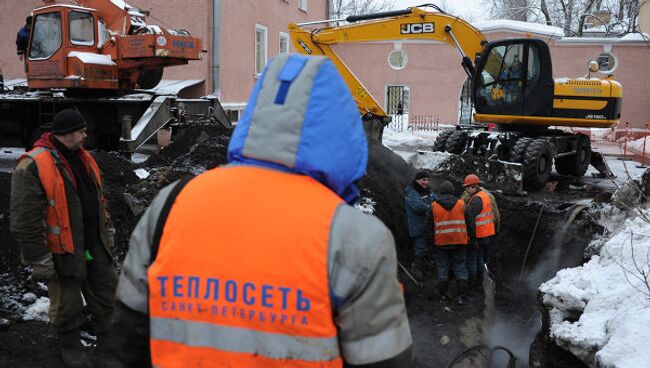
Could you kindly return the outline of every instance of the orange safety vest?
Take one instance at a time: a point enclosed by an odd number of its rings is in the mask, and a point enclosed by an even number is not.
[[[189,181],[173,202],[160,238],[158,253],[148,271],[152,366],[163,367],[342,367],[336,328],[333,319],[328,280],[327,249],[331,220],[342,200],[327,188],[309,177],[248,166],[236,166],[213,169]]]
[[[74,253],[75,248],[71,229],[64,180],[52,154],[48,148],[42,147],[37,147],[21,156],[20,160],[26,157],[32,158],[36,164],[40,181],[44,191],[46,199],[45,217],[46,227],[46,238],[49,249],[53,254]],[[98,193],[106,211],[107,211],[107,202],[103,194],[100,170],[93,157],[85,150],[81,150],[82,155],[86,162],[86,166],[93,175],[98,187]],[[108,221],[108,214],[105,212],[106,221]]]
[[[458,200],[455,206],[449,211],[436,202],[432,202],[432,209],[434,225],[434,242],[435,246],[454,245],[466,245],[469,239],[467,232],[467,228],[465,220],[465,206],[463,200]]]
[[[478,191],[475,195],[481,199],[482,203],[482,211],[475,217],[476,229],[476,238],[485,238],[496,234],[495,229],[494,216],[490,199],[486,192],[482,191]]]

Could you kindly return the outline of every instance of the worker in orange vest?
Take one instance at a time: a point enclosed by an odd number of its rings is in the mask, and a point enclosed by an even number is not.
[[[398,282],[395,246],[391,232],[378,219],[348,206],[359,196],[354,183],[365,174],[368,150],[360,116],[348,88],[329,58],[282,54],[269,63],[254,88],[244,114],[233,133],[228,149],[229,166],[215,168],[191,179],[173,183],[158,194],[134,230],[117,291],[118,306],[113,327],[119,359],[127,366],[186,367],[341,367],[345,364],[357,367],[411,367],[411,335],[402,293]]]
[[[108,331],[110,324],[117,279],[112,256],[114,230],[108,212],[108,204],[103,192],[103,185],[100,169],[90,153],[83,148],[86,136],[86,120],[77,110],[65,109],[54,116],[51,132],[44,133],[35,143],[33,149],[21,156],[12,176],[11,203],[11,232],[20,247],[23,260],[33,267],[32,279],[36,281],[47,281],[50,301],[49,320],[58,334],[61,356],[67,367],[90,367],[91,363],[80,343],[81,326],[86,322],[83,312],[84,300],[92,316],[92,322],[97,338],[97,349],[100,359],[109,353]]]
[[[480,180],[478,176],[474,174],[470,174],[465,177],[464,184],[468,207],[472,216],[475,220],[476,228],[476,243],[468,248],[468,267],[470,284],[470,288],[481,292],[483,283],[483,276],[488,253],[499,224],[499,214],[497,205],[494,196],[486,190],[480,186]]]
[[[425,229],[425,236],[433,245],[436,263],[438,288],[441,301],[445,302],[449,301],[448,289],[450,268],[455,278],[457,283],[457,304],[462,305],[467,304],[467,298],[466,294],[468,275],[466,265],[466,248],[468,244],[474,241],[474,223],[463,201],[454,196],[454,188],[452,182],[446,181],[440,185],[439,190],[440,195],[431,205],[432,209],[427,217],[427,225]]]

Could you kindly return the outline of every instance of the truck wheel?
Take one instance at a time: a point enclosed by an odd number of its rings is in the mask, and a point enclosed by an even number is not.
[[[524,159],[526,150],[528,146],[534,139],[528,137],[518,138],[511,152],[510,157],[511,162],[519,163],[523,163]]]
[[[576,154],[571,156],[564,157],[556,160],[555,164],[556,170],[559,174],[580,177],[584,175],[588,169],[591,161],[591,145],[589,137],[585,135],[579,134],[577,139]]]
[[[453,132],[454,134],[454,130],[444,130],[439,133],[434,143],[433,147],[433,151],[441,152],[446,150],[445,149],[446,143],[449,137]]]
[[[141,89],[151,89],[155,87],[159,84],[162,79],[163,75],[163,70],[162,66],[157,68],[145,70],[141,72],[138,78],[138,82],[137,83]]]
[[[523,162],[524,168],[524,184],[531,189],[537,189],[543,186],[548,180],[550,176],[553,160],[551,150],[551,144],[547,139],[539,138],[534,140],[527,146]]]
[[[454,154],[459,154],[463,153],[467,139],[467,133],[463,131],[454,131],[449,137],[446,142],[445,147],[445,151]]]

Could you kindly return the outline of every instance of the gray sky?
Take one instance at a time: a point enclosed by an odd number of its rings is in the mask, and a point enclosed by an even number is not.
[[[452,0],[440,1],[418,0],[394,0],[394,9],[404,9],[410,6],[416,6],[425,3],[432,3],[440,6],[440,5],[444,3],[448,9],[448,12],[454,15],[460,16],[469,21],[487,20],[486,11],[480,0]]]

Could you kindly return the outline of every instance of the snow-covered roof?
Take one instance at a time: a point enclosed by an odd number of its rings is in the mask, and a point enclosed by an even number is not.
[[[551,36],[556,38],[560,38],[564,36],[562,28],[543,24],[501,19],[482,21],[472,23],[472,25],[484,33],[504,31],[512,31],[526,33],[531,33],[539,35]]]
[[[619,38],[617,37],[566,37],[556,41],[557,44],[620,44],[627,44],[650,43],[650,34],[644,33],[631,33]]]

